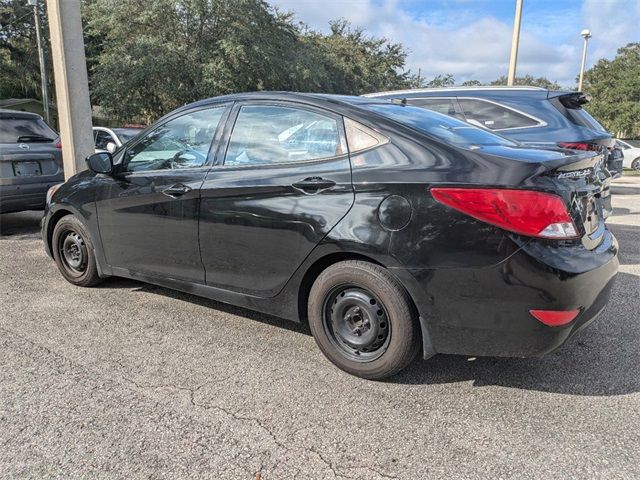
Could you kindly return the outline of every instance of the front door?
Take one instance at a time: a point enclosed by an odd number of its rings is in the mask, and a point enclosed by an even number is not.
[[[265,297],[277,295],[311,251],[348,211],[354,202],[350,164],[345,142],[342,118],[329,112],[289,103],[278,104],[254,102],[236,106],[237,116],[223,162],[210,170],[203,185],[200,221],[200,241],[202,258],[206,271],[206,284],[220,288]]]
[[[100,233],[107,262],[113,268],[134,272],[203,283],[205,277],[198,244],[198,216],[201,186],[210,167],[209,152],[226,109],[222,106],[200,109],[169,118],[128,148],[112,177],[105,177],[97,197],[97,210]]]

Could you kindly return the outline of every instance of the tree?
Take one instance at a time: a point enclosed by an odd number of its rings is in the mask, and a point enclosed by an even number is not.
[[[40,73],[34,19],[32,8],[23,0],[0,0],[0,98],[41,98]],[[46,13],[42,2],[39,6],[41,15],[46,20]]]
[[[561,86],[557,82],[553,82],[548,79],[544,77],[534,77],[528,74],[521,77],[516,77],[514,83],[515,85],[522,86],[535,86],[544,88],[552,90],[560,90]],[[490,85],[507,85],[507,76],[502,76],[495,80],[491,82]]]
[[[473,79],[465,81],[460,85],[464,86],[482,86],[482,83],[478,80]]]
[[[617,50],[617,56],[612,60],[601,59],[590,69],[585,74],[583,88],[585,92],[591,95],[592,99],[588,107],[589,112],[600,121],[610,131],[623,138],[636,138],[640,136],[640,43],[631,43]]]
[[[344,20],[332,21],[330,34],[321,34],[293,21],[293,15],[275,10],[261,0],[155,0],[151,2],[131,2],[127,0],[92,0],[86,3],[85,16],[91,56],[89,60],[93,102],[101,106],[108,115],[123,120],[132,120],[140,116],[149,121],[181,105],[195,100],[228,93],[259,90],[284,90],[355,94],[407,86],[407,74],[402,72],[407,54],[401,44],[390,43],[386,39],[367,36],[362,29],[353,28]]]

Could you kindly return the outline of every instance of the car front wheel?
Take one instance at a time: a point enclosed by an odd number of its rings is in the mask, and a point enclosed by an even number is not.
[[[58,268],[66,280],[75,285],[89,287],[100,283],[101,279],[98,274],[93,244],[86,228],[79,219],[72,215],[68,215],[59,220],[54,229],[52,239],[52,252]]]
[[[406,367],[414,358],[418,350],[420,335],[416,312],[406,291],[385,268],[365,261],[341,261],[329,267],[318,276],[310,291],[308,307],[308,315],[311,331],[321,351],[338,367],[352,374],[369,379],[381,379],[394,375]]]

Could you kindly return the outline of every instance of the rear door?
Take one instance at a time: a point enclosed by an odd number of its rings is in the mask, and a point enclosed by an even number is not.
[[[200,218],[200,237],[201,253],[206,272],[206,284],[220,288],[265,297],[274,296],[279,292],[311,251],[351,208],[354,199],[349,158],[347,152],[342,118],[327,111],[289,102],[247,102],[236,105],[234,113],[235,123],[230,122],[228,148],[220,152],[218,164],[210,170],[203,185]]]

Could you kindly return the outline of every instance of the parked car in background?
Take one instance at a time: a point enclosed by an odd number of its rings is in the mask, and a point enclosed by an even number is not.
[[[324,354],[341,369],[366,378],[384,378],[402,370],[421,349],[424,357],[439,353],[499,356],[537,356],[555,349],[604,309],[618,267],[617,242],[604,223],[602,152],[527,147],[451,117],[418,107],[359,97],[265,92],[220,97],[194,103],[173,112],[114,153],[96,153],[87,159],[90,169],[53,188],[42,225],[42,237],[64,278],[75,285],[93,286],[109,274],[137,279],[298,321],[308,319],[313,336]]]
[[[619,149],[622,151],[624,159],[623,160],[623,167],[636,170],[640,170],[640,147],[635,147],[627,142],[626,142],[617,138],[616,143]]]
[[[102,152],[104,151],[113,152],[135,136],[143,130],[142,128],[131,128],[133,127],[121,128],[93,127],[94,140],[96,152]]]
[[[61,147],[58,134],[48,126],[40,116],[32,113],[0,109],[0,213],[5,213],[44,208],[48,189],[53,185],[64,181]]]
[[[580,150],[607,151],[606,164],[608,170],[614,178],[622,173],[622,153],[615,145],[615,141],[609,132],[583,108],[589,101],[589,97],[581,92],[552,90],[536,87],[453,87],[451,88],[419,89],[375,93],[364,96],[371,97],[404,100],[409,104],[437,111],[485,128],[525,144],[552,145]]]

